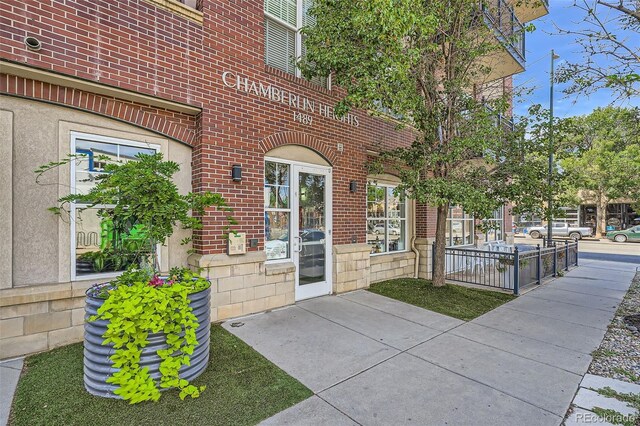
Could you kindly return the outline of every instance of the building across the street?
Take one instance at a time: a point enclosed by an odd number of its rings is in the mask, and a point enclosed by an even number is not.
[[[381,150],[410,144],[414,137],[410,129],[398,131],[392,119],[375,118],[358,110],[339,118],[332,109],[339,97],[330,80],[304,80],[288,58],[302,54],[300,29],[305,23],[308,0],[204,0],[179,2],[175,0],[2,0],[0,49],[0,172],[2,212],[0,218],[0,358],[8,358],[82,340],[84,293],[89,286],[116,276],[118,272],[92,260],[96,253],[105,255],[112,224],[98,218],[95,210],[72,204],[69,218],[60,218],[47,211],[61,195],[88,189],[103,171],[102,157],[131,162],[137,153],[159,152],[182,166],[176,180],[182,191],[211,191],[221,193],[233,209],[239,235],[230,249],[223,237],[224,213],[215,211],[204,218],[204,229],[193,234],[195,254],[187,255],[180,242],[187,234],[179,229],[159,256],[163,270],[175,265],[199,266],[212,281],[212,317],[217,321],[289,305],[306,298],[364,288],[377,281],[404,276],[430,277],[430,249],[435,233],[435,208],[417,204],[393,192],[399,178],[390,174],[368,176],[365,162]],[[492,89],[510,93],[511,75],[524,70],[524,33],[522,24],[547,13],[546,2],[527,7],[514,0],[495,0],[494,16],[486,16],[504,46],[494,70]],[[495,229],[488,235],[477,236],[476,220],[454,205],[448,221],[448,245],[472,245],[485,240],[508,240],[512,235],[509,208],[494,212]],[[35,168],[73,153],[85,156],[44,176],[42,184],[35,184]],[[133,228],[126,237],[134,244],[142,230]]]
[[[614,200],[607,205],[605,215],[606,231],[610,231],[625,230],[634,226],[640,224],[640,215],[634,208],[632,204],[623,200]],[[583,203],[576,207],[562,207],[562,216],[554,219],[555,222],[577,227],[591,227],[595,236],[597,221],[597,206],[586,199]],[[526,214],[515,216],[514,221],[516,228],[516,232],[521,232],[526,233],[528,228],[534,226],[541,226],[545,223],[541,218]]]

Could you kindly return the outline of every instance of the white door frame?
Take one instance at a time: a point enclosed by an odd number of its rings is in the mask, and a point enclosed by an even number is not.
[[[290,235],[289,240],[291,248],[291,257],[296,269],[294,274],[295,280],[295,301],[331,294],[332,290],[332,269],[333,265],[332,246],[332,167],[277,158],[265,157],[265,161],[281,163],[290,165],[290,193],[291,200]],[[299,206],[300,202],[299,187],[299,172],[321,175],[325,176],[325,274],[325,280],[320,282],[302,285],[299,282],[300,260],[299,254],[301,250],[299,236]]]

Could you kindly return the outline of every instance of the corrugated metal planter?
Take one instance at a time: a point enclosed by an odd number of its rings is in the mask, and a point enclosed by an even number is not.
[[[86,390],[93,395],[114,398],[121,398],[113,393],[117,387],[105,381],[115,370],[109,357],[115,352],[112,344],[102,345],[103,338],[108,322],[104,320],[99,320],[92,322],[86,321],[89,317],[95,315],[105,299],[89,296],[90,289],[87,293],[85,308],[84,361],[84,382]],[[189,295],[190,303],[199,325],[196,331],[196,335],[198,343],[191,357],[190,366],[183,366],[180,370],[180,377],[190,381],[198,377],[206,368],[209,358],[210,334],[210,307],[211,287],[205,290]],[[158,349],[166,349],[165,337],[164,333],[149,334],[148,339],[149,343],[142,351],[140,367],[148,367],[150,376],[154,379],[160,379],[159,367],[162,360],[157,354]]]

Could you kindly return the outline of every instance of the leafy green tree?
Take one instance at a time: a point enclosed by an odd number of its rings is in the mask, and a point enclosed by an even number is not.
[[[460,205],[478,217],[488,217],[493,210],[507,201],[510,194],[517,193],[513,186],[523,181],[513,178],[524,171],[522,129],[507,129],[501,116],[509,109],[509,97],[499,96],[486,101],[479,93],[492,76],[495,54],[502,48],[493,29],[486,24],[500,12],[475,0],[315,0],[309,13],[315,17],[316,25],[303,29],[306,56],[298,64],[307,78],[331,75],[333,83],[340,87],[344,96],[336,106],[336,114],[343,114],[352,108],[361,108],[378,115],[388,113],[415,131],[415,140],[410,147],[382,151],[373,168],[379,171],[385,167],[396,170],[403,183],[397,188],[420,203],[427,203],[437,208],[436,245],[433,279],[434,286],[444,286],[446,220],[450,205]],[[506,33],[507,39],[522,36]]]
[[[574,0],[573,8],[581,14],[581,21],[571,28],[557,28],[560,33],[574,36],[583,56],[579,62],[568,62],[561,66],[557,78],[562,82],[571,82],[565,92],[573,94],[588,94],[604,88],[610,89],[622,100],[640,96],[640,2],[636,0]]]
[[[521,124],[526,128],[526,150],[523,154],[525,166],[513,177],[514,181],[510,189],[511,193],[508,198],[514,203],[513,212],[517,214],[525,213],[542,219],[548,223],[562,216],[566,213],[561,207],[575,205],[579,202],[572,188],[572,172],[559,166],[563,160],[574,153],[577,147],[575,138],[568,137],[571,132],[562,130],[571,124],[567,120],[563,120],[556,117],[550,123],[550,111],[538,104],[530,107],[527,116],[522,118]],[[549,155],[553,156],[551,176],[549,176]],[[547,200],[552,200],[551,206]],[[552,132],[554,137],[549,137]]]
[[[583,196],[595,198],[597,209],[597,218],[596,237],[602,237],[606,231],[606,213],[609,202],[614,199],[623,198],[630,199],[633,205],[640,202],[640,109],[606,107],[597,109],[587,116],[566,118],[567,125],[563,126],[564,137],[575,142],[576,150],[561,162],[562,168],[572,175],[571,181],[573,192],[583,191]]]

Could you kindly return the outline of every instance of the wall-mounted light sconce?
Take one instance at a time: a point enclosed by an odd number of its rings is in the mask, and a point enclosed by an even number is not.
[[[242,179],[242,169],[241,165],[233,165],[232,168],[232,172],[231,176],[233,181],[236,182],[240,182]]]
[[[350,182],[349,189],[350,187],[350,192],[353,193],[357,192],[357,181],[353,180]]]

